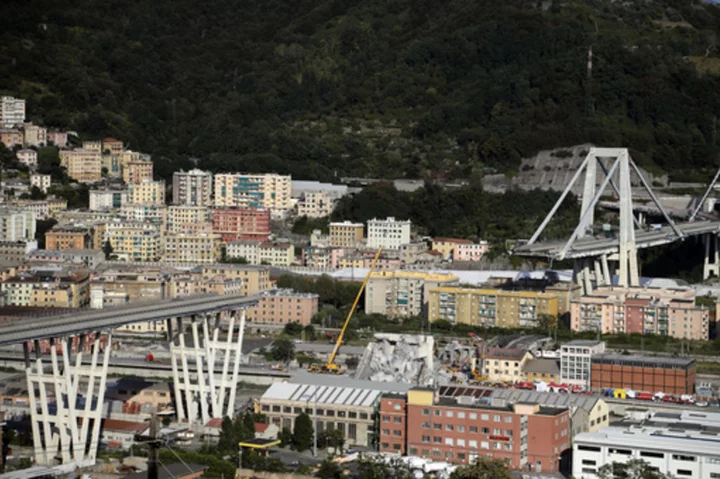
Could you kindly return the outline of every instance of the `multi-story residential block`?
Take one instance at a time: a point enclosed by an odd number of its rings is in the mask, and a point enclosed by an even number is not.
[[[592,390],[597,390],[609,388],[648,392],[652,393],[659,392],[678,395],[695,393],[696,379],[696,364],[695,359],[658,357],[633,355],[620,355],[604,353],[592,356],[590,380]]]
[[[67,200],[51,196],[44,200],[39,200],[23,199],[13,200],[11,204],[25,211],[33,212],[36,219],[40,219],[53,218],[57,217],[60,212],[66,210],[67,206]]]
[[[23,142],[23,146],[45,146],[47,143],[47,128],[25,122],[23,128],[24,135]]]
[[[605,341],[589,340],[573,340],[561,346],[560,355],[560,379],[561,383],[583,387],[584,389],[589,390],[590,386],[591,360],[594,355],[605,353],[606,345]]]
[[[226,244],[226,254],[228,258],[244,258],[248,264],[259,264],[277,266],[286,266],[291,265],[294,261],[294,249],[293,245],[289,243],[256,241],[248,240],[231,241]]]
[[[420,316],[426,313],[430,290],[442,286],[458,285],[458,277],[448,273],[434,273],[399,271],[380,271],[371,273],[366,287],[365,300],[365,310],[366,314],[379,313],[394,317]]]
[[[38,245],[36,240],[10,241],[0,240],[0,258],[6,260],[20,263],[26,260],[31,253],[37,249]]]
[[[532,359],[532,355],[527,351],[521,349],[503,348],[489,348],[486,352],[486,356],[483,361],[483,374],[493,381],[515,383],[526,379],[523,369],[528,361]]]
[[[106,138],[102,140],[102,152],[108,152],[111,154],[119,154],[123,152],[124,145],[122,141],[112,138]]]
[[[2,96],[0,99],[0,126],[8,128],[24,124],[26,111],[25,106],[25,100],[8,96]]]
[[[47,193],[48,189],[51,185],[51,175],[45,174],[33,173],[30,177],[30,181],[31,187],[36,187],[42,191],[43,193]]]
[[[67,132],[55,131],[47,131],[47,140],[48,144],[51,144],[59,148],[66,148],[68,140],[68,136]]]
[[[559,471],[561,457],[569,447],[571,427],[570,413],[567,407],[548,407],[533,403],[519,402],[502,406],[492,406],[454,399],[436,398],[435,391],[428,388],[412,388],[406,394],[386,394],[381,398],[379,412],[379,451],[385,453],[406,454],[436,461],[445,461],[457,464],[472,464],[481,456],[505,461],[511,469],[550,473]]]
[[[330,194],[328,191],[315,191],[311,192],[306,192],[297,204],[297,212],[298,216],[305,216],[309,218],[319,218],[329,216],[332,212],[334,208],[334,203]]]
[[[213,232],[221,234],[223,242],[239,240],[255,240],[266,241],[269,237],[271,233],[271,217],[270,210],[259,208],[215,208],[213,211]]]
[[[167,208],[167,231],[170,232],[203,231],[212,232],[212,210],[204,206],[176,205],[172,205]]]
[[[0,285],[0,290],[5,293],[6,305],[15,306],[53,308],[81,308],[89,303],[89,276],[85,274],[68,272],[60,270],[55,270],[48,272],[43,270],[24,272],[3,281]]]
[[[354,223],[348,221],[331,223],[329,224],[330,246],[337,247],[357,247],[358,243],[363,239],[364,233],[364,226],[360,223]]]
[[[367,246],[370,248],[399,249],[403,244],[410,243],[411,223],[409,220],[404,221],[395,219],[394,217],[389,217],[385,219],[376,219],[368,220]]]
[[[304,248],[302,260],[304,266],[316,269],[334,269],[338,268],[341,260],[344,256],[345,252],[345,248],[327,247],[311,247]]]
[[[365,381],[356,381],[344,379],[341,384],[313,385],[293,383],[276,383],[271,385],[257,402],[256,411],[268,417],[270,423],[282,428],[293,430],[296,418],[300,413],[304,412],[317,419],[317,430],[319,434],[327,430],[340,430],[348,446],[371,447],[377,435],[375,415],[383,390],[377,388],[379,384]],[[402,390],[404,385],[392,384],[395,390]],[[333,378],[337,384],[337,379]]]
[[[45,248],[51,250],[82,249],[90,249],[93,247],[92,240],[92,229],[86,226],[61,225],[57,225],[45,233]]]
[[[59,252],[63,262],[66,264],[81,265],[93,270],[103,263],[105,262],[105,256],[102,251],[90,249],[66,249]]]
[[[472,241],[466,239],[452,238],[443,238],[439,237],[432,240],[432,249],[442,254],[443,259],[451,259],[453,256],[453,252],[458,244],[472,244]]]
[[[153,181],[153,163],[150,161],[145,161],[141,160],[139,161],[131,161],[126,163],[122,168],[123,181],[127,184],[141,184],[146,181]],[[164,184],[163,189],[164,191]]]
[[[537,382],[542,381],[546,383],[552,383],[550,382],[560,383],[560,364],[558,360],[553,358],[534,358],[526,361],[522,369],[522,372],[526,381],[531,382]]]
[[[709,338],[709,312],[707,308],[695,306],[695,292],[691,289],[632,288],[602,287],[594,291],[592,295],[580,297],[571,302],[571,329],[575,331],[598,331],[602,333],[651,334],[687,339],[704,340]]]
[[[103,154],[101,157],[101,167],[108,177],[113,178],[118,178],[122,177],[121,155],[117,154]]]
[[[60,150],[59,154],[61,163],[67,170],[68,176],[81,183],[89,183],[101,181],[102,175],[101,152],[85,149],[75,149],[73,150]]]
[[[173,174],[173,204],[179,205],[202,206],[211,206],[212,202],[213,182],[213,175],[209,172],[197,169],[186,172],[182,170]]]
[[[36,221],[35,214],[31,211],[10,207],[0,207],[0,240],[9,241],[15,241],[32,240],[35,238],[36,226]]]
[[[128,191],[124,190],[98,189],[98,190],[89,190],[89,209],[92,211],[106,211],[120,208],[127,203]]]
[[[18,145],[23,145],[24,137],[23,132],[18,129],[14,128],[0,128],[0,143],[3,143],[7,148],[12,148]]]
[[[127,298],[120,303],[129,302],[161,300],[170,297],[170,282],[169,275],[158,271],[127,271],[123,269],[112,269],[101,272],[91,279],[91,288],[93,296],[92,308],[101,309],[106,302],[107,297],[123,298]]]
[[[230,174],[217,174],[214,178],[214,201],[216,207],[238,207],[265,208],[275,211],[288,211],[291,206],[291,179],[290,175],[266,174],[245,174],[234,173]]]
[[[340,268],[370,268],[374,258],[374,252],[356,252],[350,253],[346,252],[345,255],[340,258],[338,266]],[[375,265],[375,271],[387,271],[400,269],[403,265],[403,262],[398,258],[390,258],[385,255],[381,255],[378,259]]]
[[[104,236],[104,241],[108,241],[112,247],[113,253],[121,259],[132,261],[157,261],[161,255],[161,236],[156,225],[147,223],[127,221],[120,222],[111,222],[106,225],[106,230]]]
[[[122,205],[120,212],[120,216],[124,219],[129,221],[144,222],[151,223],[163,232],[165,228],[167,212],[167,207],[163,205],[153,204],[128,204],[130,203]]]
[[[98,153],[102,153],[103,150],[102,145],[102,141],[98,140],[91,140],[89,141],[83,141],[82,144],[82,149],[93,151]]]
[[[156,181],[145,179],[141,183],[131,184],[128,185],[128,203],[135,204],[165,205],[165,182],[161,180],[160,181]]]
[[[270,268],[261,266],[229,264],[214,264],[210,265],[202,265],[200,272],[201,276],[205,278],[221,275],[229,279],[239,279],[243,280],[242,289],[242,295],[252,295],[275,287],[274,283],[270,278]]]
[[[262,244],[262,241],[252,240],[239,240],[226,243],[226,254],[227,258],[236,259],[244,258],[248,264],[253,264],[255,265],[260,264],[259,255],[260,244]]]
[[[435,321],[441,319],[456,323],[505,327],[538,327],[541,316],[546,315],[551,318],[556,318],[558,313],[558,301],[556,296],[551,294],[532,291],[509,291],[497,289],[483,289],[448,287],[429,289],[429,321]]]
[[[456,245],[452,253],[452,260],[455,262],[470,261],[468,262],[480,261],[489,250],[489,245],[485,240],[478,243],[463,243]]]
[[[292,322],[297,322],[303,325],[310,325],[313,317],[318,311],[318,301],[319,297],[317,294],[303,293],[299,293],[289,289],[277,289],[262,292],[259,297],[257,306],[248,309],[247,319],[253,322],[260,323],[286,324]]]
[[[38,162],[37,157],[38,159],[37,153],[34,149],[20,149],[16,154],[18,161],[29,168],[34,169],[37,167]]]
[[[220,247],[220,235],[212,233],[199,233],[195,234],[179,233],[168,233],[164,238],[164,247],[163,260],[170,262],[181,262],[211,264],[219,261],[221,252]]]

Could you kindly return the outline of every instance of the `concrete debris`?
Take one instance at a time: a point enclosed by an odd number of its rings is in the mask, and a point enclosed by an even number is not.
[[[361,360],[356,372],[356,379],[368,379],[373,381],[406,383],[422,385],[433,385],[435,375],[433,358],[434,350],[434,340],[431,336],[388,334],[377,334],[375,342],[369,344]]]

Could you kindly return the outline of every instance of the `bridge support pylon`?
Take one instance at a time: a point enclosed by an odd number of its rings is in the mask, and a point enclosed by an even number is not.
[[[191,427],[198,425],[199,420],[202,426],[214,418],[233,417],[236,395],[246,314],[245,308],[234,312],[198,315],[187,318],[167,319],[167,327],[171,358],[177,419],[182,422],[187,422]],[[224,315],[228,317],[228,331],[225,340],[218,339]],[[220,376],[216,376],[216,364],[222,366]],[[235,332],[236,323],[239,327]]]
[[[710,234],[703,235],[703,240],[705,247],[705,252],[703,270],[703,279],[706,280],[713,276],[717,278],[720,277],[720,240],[717,235],[712,233]]]
[[[111,332],[106,333],[104,345],[101,332],[79,336],[77,343],[69,342],[67,337],[50,339],[50,365],[45,365],[40,346],[40,341],[35,340],[33,346],[35,358],[31,359],[30,343],[23,343],[30,405],[31,426],[36,464],[49,466],[74,462],[78,467],[94,465],[99,443],[102,411],[111,346]],[[85,342],[91,345],[91,362],[89,366],[81,364]],[[74,345],[77,346],[74,363],[71,358]]]

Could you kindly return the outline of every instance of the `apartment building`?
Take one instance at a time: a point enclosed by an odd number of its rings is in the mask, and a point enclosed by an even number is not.
[[[4,207],[0,206],[0,240],[9,241],[15,241],[32,240],[35,238],[36,226],[36,221],[35,214],[31,211],[21,209],[12,207]]]
[[[512,384],[526,380],[524,372],[524,368],[527,362],[534,357],[528,352],[522,349],[508,348],[498,348],[489,348],[486,352],[483,362],[483,374],[492,381],[512,383]]]
[[[274,282],[270,280],[270,269],[266,267],[250,265],[220,264],[202,265],[200,271],[202,277],[211,277],[221,275],[229,279],[239,279],[243,280],[242,289],[242,294],[248,296],[270,289],[274,288]]]
[[[466,239],[452,238],[437,237],[432,240],[432,245],[431,249],[436,251],[440,253],[445,260],[451,259],[453,256],[453,252],[459,244],[472,244],[472,241]]]
[[[108,152],[111,154],[117,155],[123,152],[124,146],[123,141],[112,138],[106,138],[102,140],[102,152]]]
[[[297,322],[303,325],[310,325],[313,317],[318,311],[318,305],[319,297],[317,294],[305,293],[301,293],[288,289],[276,289],[265,291],[260,294],[257,306],[248,309],[247,320],[258,323],[285,324],[293,322]]]
[[[157,261],[161,255],[161,236],[156,225],[146,223],[127,221],[121,222],[111,222],[107,224],[104,236],[104,242],[108,241],[112,248],[113,252],[118,258],[130,261]]]
[[[0,99],[0,126],[7,128],[11,128],[25,123],[25,115],[26,113],[25,100],[8,96],[2,96]]]
[[[101,309],[105,303],[103,296],[125,298],[121,303],[129,302],[162,300],[169,297],[170,283],[168,274],[158,271],[144,271],[136,272],[117,269],[111,269],[102,272],[92,278],[90,285],[93,296],[92,308]]]
[[[410,243],[411,239],[411,223],[408,219],[407,221],[397,220],[393,217],[389,217],[385,219],[373,219],[368,221],[367,246],[370,248],[398,249],[404,244]]]
[[[122,169],[120,160],[121,156],[118,154],[102,154],[101,159],[101,167],[107,171],[107,176],[111,178],[122,178]]]
[[[82,148],[86,150],[93,151],[98,153],[102,153],[103,150],[102,145],[102,141],[98,140],[88,140],[82,142]]]
[[[660,392],[679,395],[695,393],[696,373],[696,359],[658,357],[634,355],[620,355],[604,353],[592,356],[590,380],[592,389],[620,388],[653,393]]]
[[[16,276],[5,279],[0,285],[0,291],[5,292],[5,305],[14,306],[48,308],[81,308],[89,303],[89,275],[80,273],[73,273],[62,270],[53,269],[46,271],[30,271],[20,273]]]
[[[289,266],[293,264],[295,258],[294,251],[294,247],[291,243],[283,242],[264,242],[259,245],[258,256],[259,264],[262,264],[274,266]]]
[[[364,225],[360,223],[353,223],[349,221],[345,221],[343,222],[335,222],[329,224],[329,228],[330,246],[337,247],[357,247],[359,242],[364,238]]]
[[[93,247],[92,238],[92,229],[88,227],[68,225],[57,225],[45,233],[45,248],[51,250],[82,249],[89,249]]]
[[[545,315],[556,317],[558,313],[558,300],[556,296],[551,294],[532,291],[509,291],[498,289],[482,289],[451,287],[444,287],[429,289],[429,320],[434,321],[442,319],[455,323],[470,324],[478,326],[521,327],[537,327],[539,318]]]
[[[270,210],[259,208],[215,208],[213,211],[213,232],[221,235],[223,243],[238,240],[254,240],[267,241],[271,233],[271,215]]]
[[[345,248],[325,247],[311,247],[304,248],[302,256],[302,262],[304,266],[317,269],[334,269],[338,268],[340,262],[343,257],[345,252]]]
[[[47,193],[48,189],[51,185],[51,175],[45,174],[33,173],[30,177],[30,181],[31,187],[36,187],[42,191],[43,193]]]
[[[24,165],[31,169],[36,169],[38,162],[38,156],[36,151],[32,149],[25,148],[20,150],[15,154],[19,162]]]
[[[365,312],[369,314],[376,313],[385,314],[391,317],[404,317],[425,315],[427,311],[427,305],[430,296],[429,291],[440,286],[452,286],[458,284],[458,277],[448,273],[434,273],[403,271],[378,271],[371,274],[366,287],[365,300]]]
[[[338,268],[370,268],[373,262],[376,252],[370,251],[361,251],[347,252],[339,259]],[[403,261],[398,258],[389,257],[383,253],[375,263],[375,271],[387,271],[400,269],[403,265]]]
[[[71,150],[60,150],[59,154],[61,166],[66,168],[68,176],[81,183],[89,183],[101,181],[102,177],[102,164],[100,151],[96,151],[87,149],[75,149]]]
[[[67,132],[55,131],[47,131],[47,138],[48,144],[51,144],[59,148],[64,148],[67,146],[68,136]]]
[[[215,174],[214,179],[214,202],[216,207],[264,208],[276,211],[288,211],[291,207],[291,177],[287,175],[280,175],[271,173],[265,174],[251,174],[227,173],[225,174]]]
[[[128,191],[124,189],[122,190],[98,189],[98,190],[89,190],[89,209],[92,211],[106,211],[120,208],[127,203],[128,195]]]
[[[603,341],[591,340],[573,340],[561,346],[560,355],[560,382],[565,384],[579,386],[586,390],[590,390],[591,360],[594,355],[603,354],[606,350],[606,343]]]
[[[167,216],[166,223],[167,231],[173,233],[202,230],[206,232],[212,232],[212,212],[210,208],[203,206],[181,205],[172,205],[167,208]]]
[[[297,212],[298,216],[305,216],[309,218],[320,218],[328,216],[331,214],[334,208],[334,203],[329,191],[310,191],[303,194],[305,195],[297,202]]]
[[[45,146],[47,143],[47,129],[44,127],[32,124],[33,123],[26,122],[23,127],[23,131],[24,135],[23,140],[23,146],[32,146],[36,147]]]
[[[173,174],[173,204],[178,205],[201,206],[212,206],[213,178],[212,173],[197,169],[193,169],[187,172],[183,171],[178,171]]]
[[[138,203],[140,204],[127,203],[122,205],[120,212],[120,217],[128,221],[143,222],[151,223],[162,231],[165,231],[165,226],[167,214],[167,206],[159,204]]]
[[[18,145],[22,145],[24,139],[23,132],[15,128],[0,128],[0,142],[4,144],[7,148],[12,148]]]
[[[38,245],[36,240],[10,241],[0,240],[0,259],[2,259],[18,263],[24,262],[33,251],[37,250]]]
[[[168,233],[164,239],[164,247],[163,260],[168,262],[211,263],[215,263],[219,261],[221,252],[220,247],[220,235],[211,233],[197,233],[193,234],[183,233]]]
[[[152,161],[137,160],[139,161],[128,161],[122,168],[123,181],[128,185],[135,184],[141,184],[146,181],[153,181],[153,165]],[[163,186],[163,192],[164,190],[164,184]]]
[[[165,182],[161,180],[158,181],[154,181],[150,179],[143,179],[140,183],[128,184],[128,202],[132,204],[142,204],[165,205]]]
[[[465,243],[459,244],[453,249],[452,256],[453,262],[464,262],[462,261],[473,262],[480,261],[489,250],[489,244],[485,240],[478,243]]]
[[[505,461],[511,469],[538,472],[557,472],[560,467],[560,458],[569,449],[571,428],[570,413],[567,407],[549,407],[531,403],[517,403],[500,406],[481,405],[465,400],[436,397],[436,392],[429,388],[414,387],[405,394],[386,394],[381,398],[379,412],[380,417],[379,430],[380,452],[411,455],[437,461],[445,461],[456,464],[471,464],[481,456]]]
[[[707,308],[695,306],[695,291],[689,289],[637,288],[602,287],[594,291],[592,295],[576,298],[571,303],[571,329],[575,331],[599,331],[603,333],[650,334],[686,339],[705,340],[709,338],[709,312]]]
[[[18,199],[7,203],[28,212],[32,212],[37,220],[57,217],[59,212],[66,210],[67,206],[67,200],[50,196],[44,200]]]

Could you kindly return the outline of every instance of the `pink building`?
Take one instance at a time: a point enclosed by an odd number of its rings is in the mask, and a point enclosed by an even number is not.
[[[630,333],[651,334],[697,340],[706,340],[709,336],[709,312],[707,308],[695,305],[695,291],[687,289],[628,288],[604,287],[596,290],[592,295],[581,297],[571,302],[571,329],[575,331],[600,331],[604,334]]]
[[[67,145],[67,133],[58,131],[47,131],[47,140],[49,143],[53,143],[56,147],[61,148],[65,148]]]
[[[479,261],[488,251],[489,247],[487,241],[482,241],[479,243],[457,243],[452,250],[452,258],[454,262],[461,261]]]

